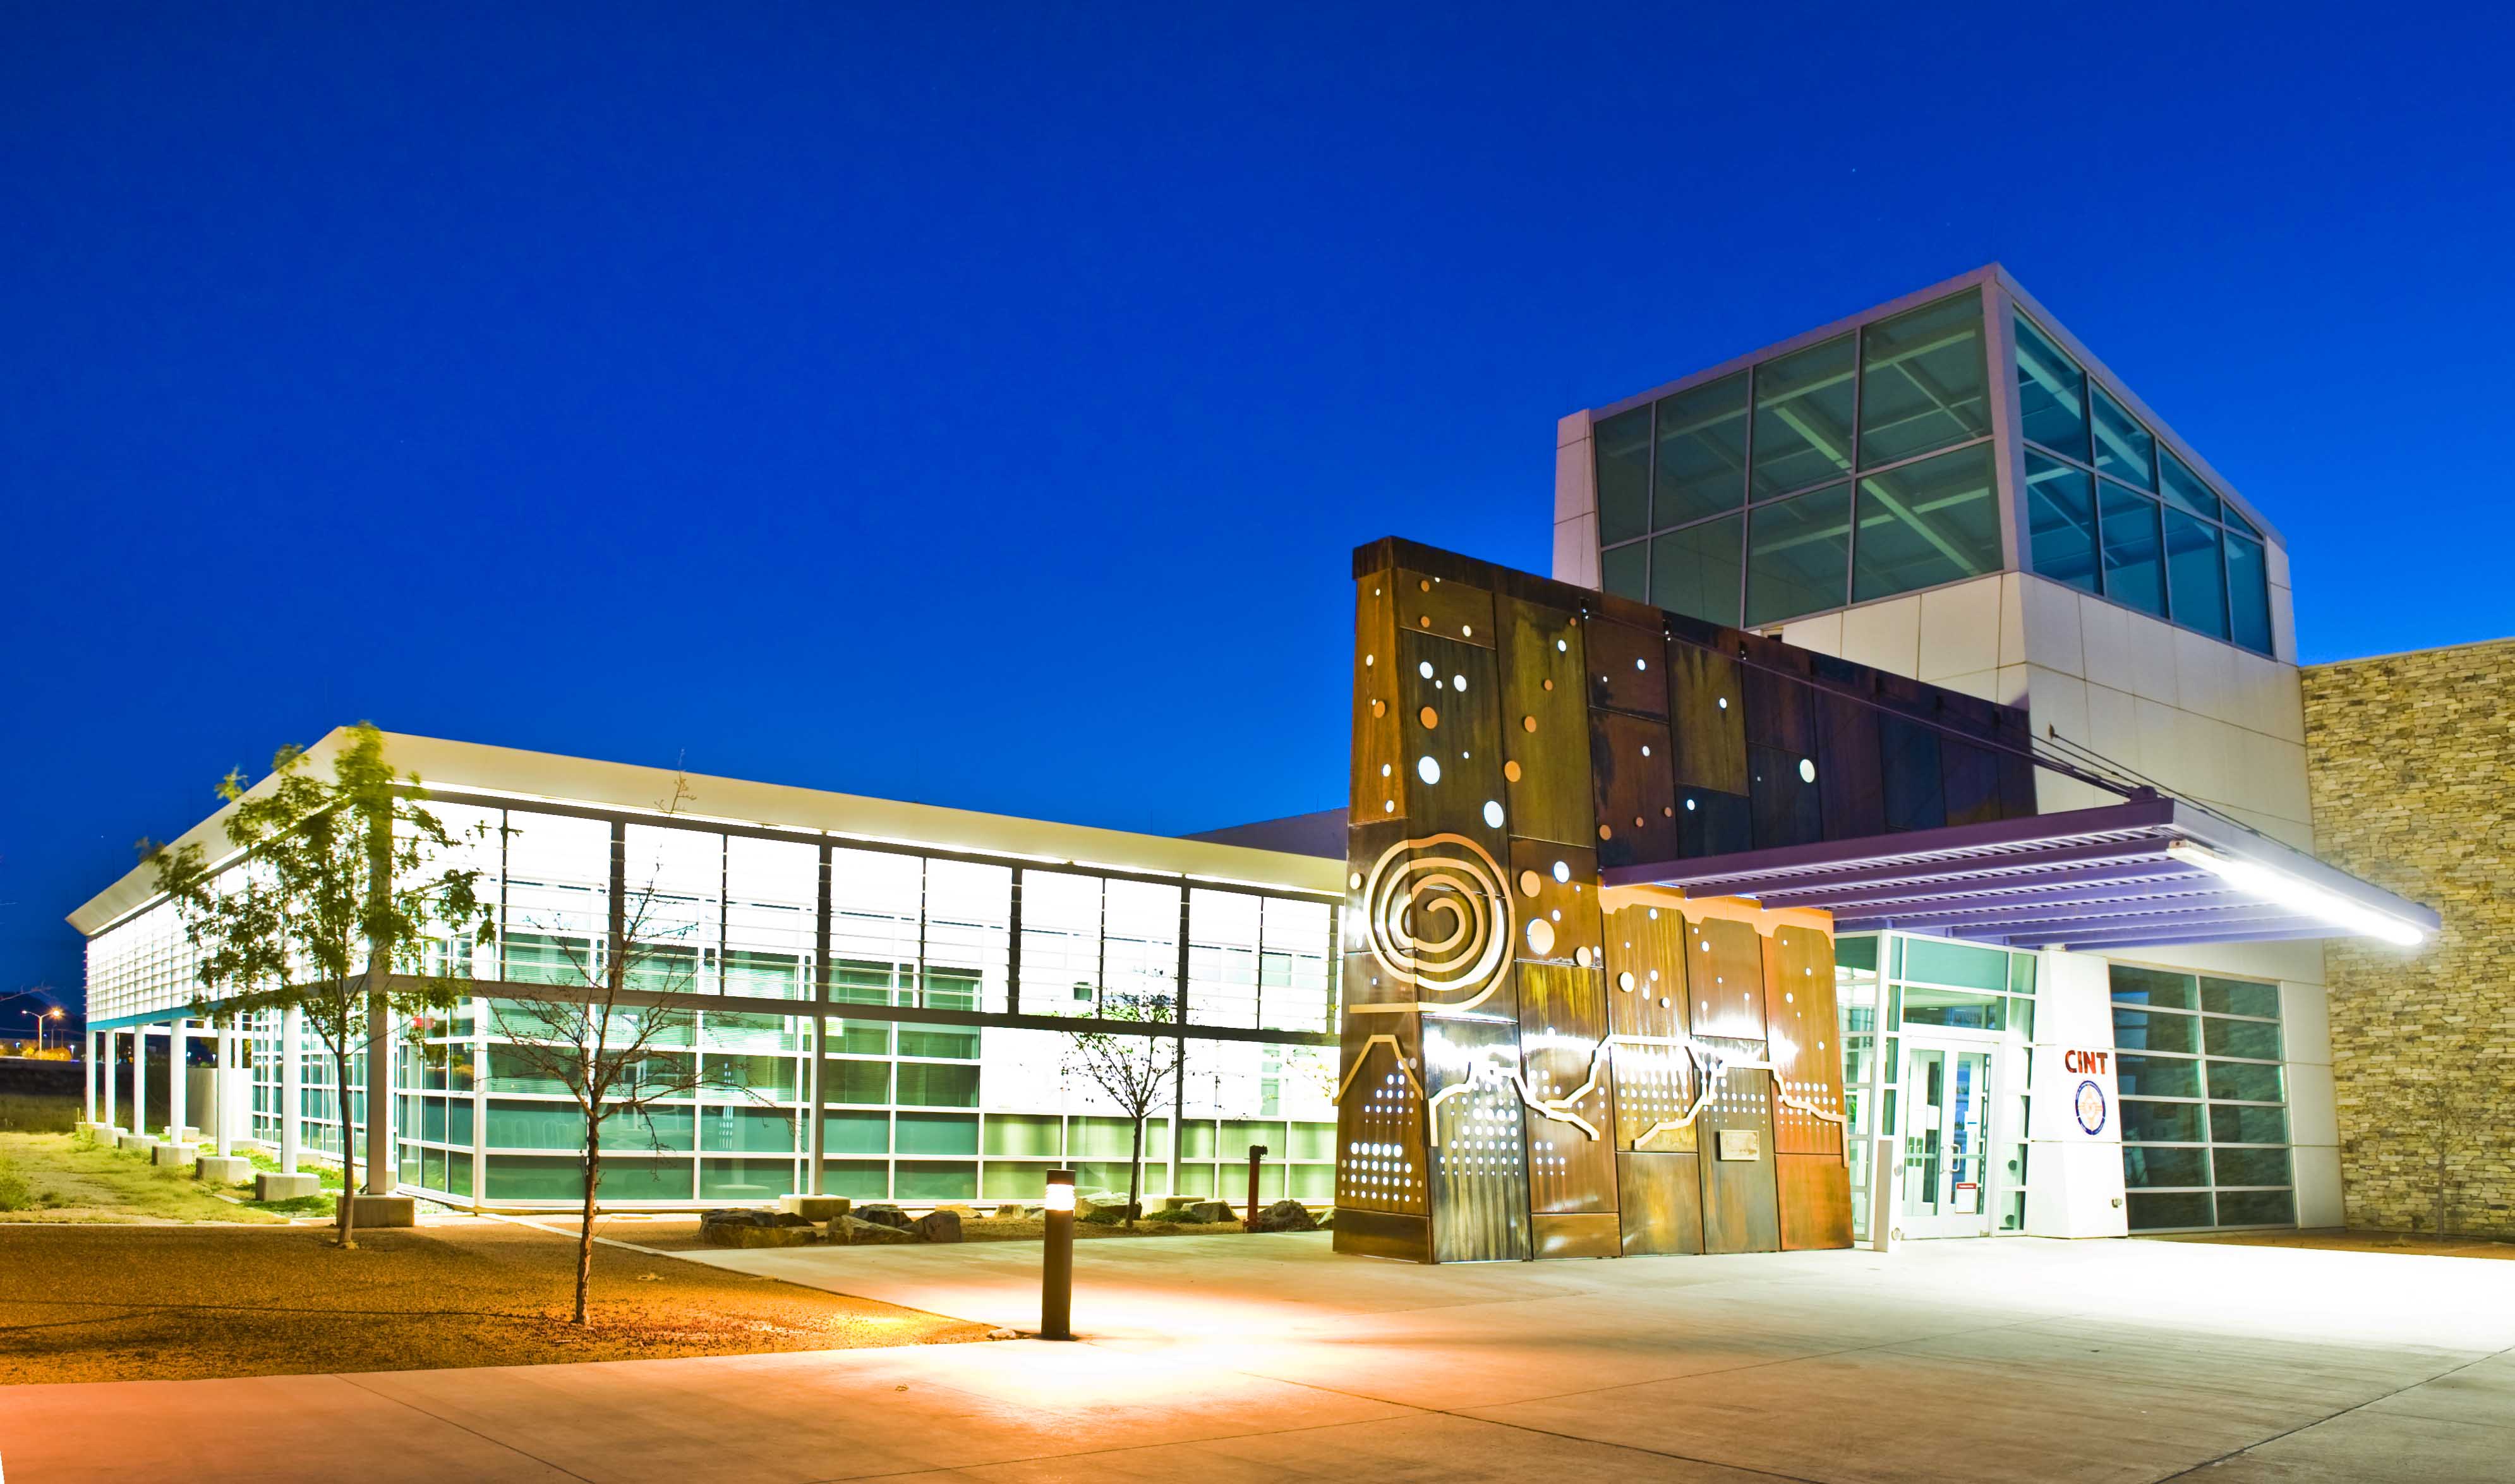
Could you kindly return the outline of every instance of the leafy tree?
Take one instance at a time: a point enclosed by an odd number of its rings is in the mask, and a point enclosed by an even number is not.
[[[531,988],[510,983],[496,1011],[498,1029],[514,1041],[498,1050],[538,1080],[558,1085],[572,1096],[582,1122],[582,1197],[572,1321],[587,1325],[595,1217],[606,1129],[613,1125],[642,1124],[649,1148],[659,1147],[652,1111],[663,1100],[685,1096],[703,1085],[695,1053],[695,1011],[671,1004],[693,989],[700,962],[698,926],[651,872],[640,886],[630,886],[622,870],[623,889],[598,933],[580,922],[522,920],[557,955],[540,969],[548,977]],[[674,796],[657,806],[668,817],[691,798],[685,777],[676,776]],[[748,1087],[725,1083],[720,1090],[750,1094]]]
[[[233,771],[218,787],[230,805],[222,827],[241,858],[229,866],[212,863],[198,844],[170,847],[143,840],[139,851],[177,909],[198,959],[196,1015],[299,1010],[329,1051],[336,1071],[344,1175],[336,1242],[354,1248],[355,1145],[350,1123],[352,1058],[387,1036],[394,1013],[412,1014],[452,1004],[463,982],[446,971],[468,969],[469,933],[486,939],[490,929],[477,870],[446,865],[461,843],[429,808],[417,774],[396,774],[386,759],[383,735],[372,723],[360,722],[331,761],[331,778],[317,777],[304,750],[290,745],[275,753],[270,777],[252,789]],[[369,1118],[387,1117],[390,1109],[369,1108]]]
[[[1062,1068],[1066,1076],[1088,1078],[1131,1121],[1133,1136],[1126,1226],[1132,1230],[1141,1207],[1141,1169],[1145,1122],[1173,1083],[1182,1046],[1176,1036],[1153,1032],[1089,1030],[1070,1032]],[[1173,996],[1144,992],[1105,991],[1101,997],[1098,1019],[1138,1024],[1174,1024]]]

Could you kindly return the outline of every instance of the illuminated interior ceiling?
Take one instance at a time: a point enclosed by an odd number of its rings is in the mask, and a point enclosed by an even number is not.
[[[1830,911],[1837,932],[1897,929],[2022,948],[2054,947],[2102,951],[2172,944],[2364,936],[2413,947],[2438,930],[2438,914],[2186,801],[2152,795],[2118,804],[1997,821],[1616,868],[1602,874],[1607,886],[1666,885],[1695,896],[1750,897],[1766,908],[1804,907]]]

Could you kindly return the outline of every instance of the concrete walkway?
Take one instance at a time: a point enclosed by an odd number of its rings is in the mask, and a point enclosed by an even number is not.
[[[591,1365],[10,1389],[0,1450],[8,1481],[192,1479],[793,1481],[868,1478],[1436,1481],[1513,1479],[2112,1481],[2192,1477],[2213,1481],[2509,1480],[2515,1463],[2515,1263],[2198,1244],[2009,1240],[1914,1244],[1901,1251],[1422,1268],[1333,1257],[1321,1236],[1088,1242],[1078,1250],[1077,1346],[1035,1341]],[[1027,1327],[1036,1320],[1037,1247],[1005,1245],[713,1254],[721,1264],[952,1314]]]

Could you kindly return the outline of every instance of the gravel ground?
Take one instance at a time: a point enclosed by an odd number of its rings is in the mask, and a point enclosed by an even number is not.
[[[845,1348],[980,1340],[985,1326],[667,1258],[598,1246],[594,1259],[593,1325],[569,1325],[574,1243],[548,1231],[490,1219],[456,1217],[410,1229],[364,1232],[354,1253],[331,1248],[328,1226],[0,1225],[0,1383],[179,1379],[511,1365]]]

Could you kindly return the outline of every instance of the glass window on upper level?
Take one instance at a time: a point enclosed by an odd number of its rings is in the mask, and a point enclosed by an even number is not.
[[[1734,624],[1741,609],[1743,515],[1734,514],[1659,534],[1649,548],[1648,601],[1659,608],[1720,624]]]
[[[2106,479],[2099,479],[2099,508],[2104,596],[2126,605],[2160,617],[2165,615],[2165,591],[2157,501]]]
[[[2101,388],[2092,388],[2092,398],[2096,472],[2143,489],[2154,489],[2154,439],[2147,430]]]
[[[2169,451],[2159,449],[2160,487],[2169,503],[2212,521],[2223,519],[2223,507],[2217,496],[2179,459]]]
[[[2085,407],[2086,380],[2081,367],[2023,317],[2015,319],[2016,373],[2023,433],[2029,441],[2050,448],[2083,464],[2088,460],[2088,421]]]
[[[1986,440],[1958,450],[1863,475],[1859,481],[1852,600],[1856,602],[1999,571],[2003,564],[1992,444]]]
[[[2014,322],[2021,430],[2026,439],[2028,562],[2036,573],[2261,653],[2272,653],[2266,553],[2258,529],[2041,329],[2021,315]]]
[[[1980,292],[1961,293],[1866,327],[1862,334],[1862,359],[1859,392],[1859,460],[1867,469],[1980,437],[1990,433]]]
[[[1990,477],[1988,340],[1980,289],[1958,293],[1598,421],[1594,436],[1604,589],[1716,623],[1756,625],[1851,601],[1853,551],[1865,536],[1876,545],[1858,565],[1861,595],[1885,596],[1999,569],[2000,541],[1996,477]],[[1857,468],[1865,482],[1857,489],[1843,482]]]
[[[2093,594],[2100,589],[2096,556],[2096,524],[2091,474],[2056,459],[2030,450],[2026,455],[2030,561],[2038,573]]]
[[[1836,484],[1783,501],[1757,506],[1751,515],[1746,596],[1746,624],[1751,627],[1844,605],[1851,536],[1849,484]]]
[[[1747,461],[1748,375],[1742,372],[1666,398],[1657,404],[1657,454],[1654,484],[1652,527],[1662,528],[1738,509],[1745,501]]]
[[[2264,653],[2272,652],[2272,638],[2268,615],[2268,585],[2263,544],[2230,530],[2226,539],[2231,639],[2240,645]]]
[[[1848,335],[1762,363],[1755,370],[1752,488],[1757,498],[1783,494],[1837,476],[1851,467],[1855,396],[1855,340]]]
[[[2214,638],[2227,639],[2225,561],[2220,528],[2176,509],[2164,511],[2165,555],[2169,607],[2175,622]]]
[[[1600,422],[1595,429],[1597,507],[1601,543],[1613,543],[1647,533],[1649,528],[1652,407],[1644,406]]]

